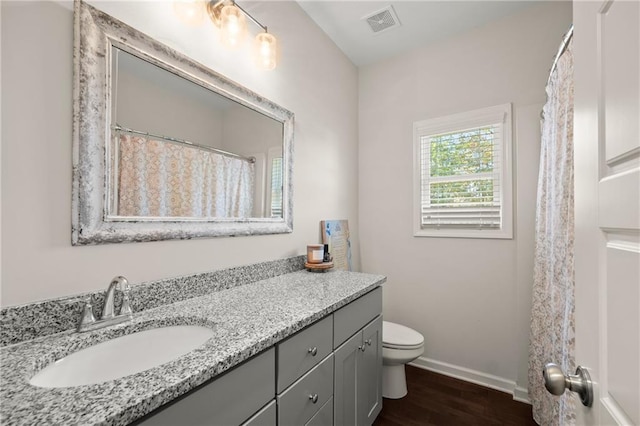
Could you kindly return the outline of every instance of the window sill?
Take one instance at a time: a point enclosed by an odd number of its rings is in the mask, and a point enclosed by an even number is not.
[[[449,238],[469,238],[492,239],[513,239],[513,234],[510,230],[504,229],[494,230],[490,229],[480,230],[458,229],[439,229],[441,230],[431,229],[427,230],[421,229],[414,231],[414,237]]]

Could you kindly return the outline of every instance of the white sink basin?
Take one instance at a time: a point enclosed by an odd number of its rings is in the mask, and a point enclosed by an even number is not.
[[[73,353],[49,365],[32,377],[29,383],[38,387],[56,388],[96,384],[135,374],[174,360],[200,346],[213,336],[214,332],[210,328],[199,326],[187,325],[156,328],[134,333],[100,343]]]

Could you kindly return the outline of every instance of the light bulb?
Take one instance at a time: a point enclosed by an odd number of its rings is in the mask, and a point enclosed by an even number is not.
[[[240,46],[244,40],[247,30],[245,17],[242,11],[234,5],[227,5],[222,8],[221,15],[221,40],[224,46],[231,49],[234,49]]]
[[[204,16],[204,3],[200,0],[175,0],[173,3],[173,8],[175,14],[181,22],[189,26],[197,26],[202,24]]]
[[[271,70],[275,68],[277,60],[277,42],[275,37],[271,33],[264,32],[257,35],[255,41],[256,46],[255,51],[256,60],[258,67],[264,70]]]

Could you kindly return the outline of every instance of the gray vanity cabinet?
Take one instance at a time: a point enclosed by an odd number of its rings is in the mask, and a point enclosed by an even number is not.
[[[355,334],[376,317],[382,313],[382,288],[380,287],[366,294],[334,312],[334,350],[349,338]]]
[[[322,426],[333,425],[333,417],[334,413],[333,396],[318,411],[304,426]]]
[[[277,384],[278,424],[283,426],[312,424],[325,426],[332,425],[332,416],[326,421],[327,406],[333,395],[333,316],[330,315],[290,337],[277,345],[277,363],[278,367]]]
[[[353,426],[357,425],[357,413],[356,409],[357,403],[357,375],[358,357],[360,356],[362,341],[362,334],[358,333],[346,342],[335,351],[334,392],[334,426]]]
[[[335,361],[334,378],[334,426],[371,425],[382,408],[382,344],[381,289],[377,289],[334,313],[334,344],[339,345],[334,352]],[[346,341],[343,340],[345,335],[351,335]]]
[[[278,424],[283,426],[306,425],[332,397],[333,393],[333,382],[334,362],[333,355],[329,355],[320,363],[277,397],[278,405]]]
[[[382,377],[381,373],[382,359],[382,317],[378,316],[361,331],[353,336],[335,351],[334,397],[335,401],[335,415],[334,426],[371,425],[381,410],[382,406]]]
[[[323,426],[338,425],[351,426],[372,424],[382,407],[382,288],[377,288],[336,311],[331,315],[303,330],[278,345],[278,424],[282,426],[300,425],[311,426]],[[325,355],[325,359],[289,387],[290,382],[319,361]]]
[[[272,348],[252,358],[239,366],[207,383],[157,410],[135,423],[136,425],[153,426],[170,426],[237,425],[241,424],[274,400],[275,378],[275,349]],[[259,426],[275,425],[275,416],[274,423],[264,422],[265,416],[259,423],[255,422],[250,424]]]
[[[187,426],[192,425],[293,426],[370,425],[381,410],[382,354],[382,288],[377,288],[284,340],[273,347],[139,420],[135,424],[144,426],[171,425]]]
[[[333,318],[331,314],[329,316],[300,331],[277,345],[277,393],[279,394],[319,363],[333,351],[332,343],[333,329]]]
[[[242,426],[276,426],[276,414],[277,416],[276,407],[276,401],[274,400],[257,413],[249,420],[242,424]]]
[[[364,420],[358,424],[371,425],[382,409],[382,376],[381,372],[382,360],[382,317],[380,315],[363,329],[363,349],[358,367],[358,398],[357,402],[358,418]]]

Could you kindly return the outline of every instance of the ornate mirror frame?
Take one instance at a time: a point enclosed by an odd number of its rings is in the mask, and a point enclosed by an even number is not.
[[[76,0],[74,6],[74,69],[72,244],[79,245],[227,236],[288,233],[293,231],[292,179],[294,114],[267,99],[238,84],[80,0]],[[111,108],[111,86],[112,46],[118,47],[168,71],[283,123],[283,218],[191,218],[109,217],[108,208],[110,172],[108,168]]]

